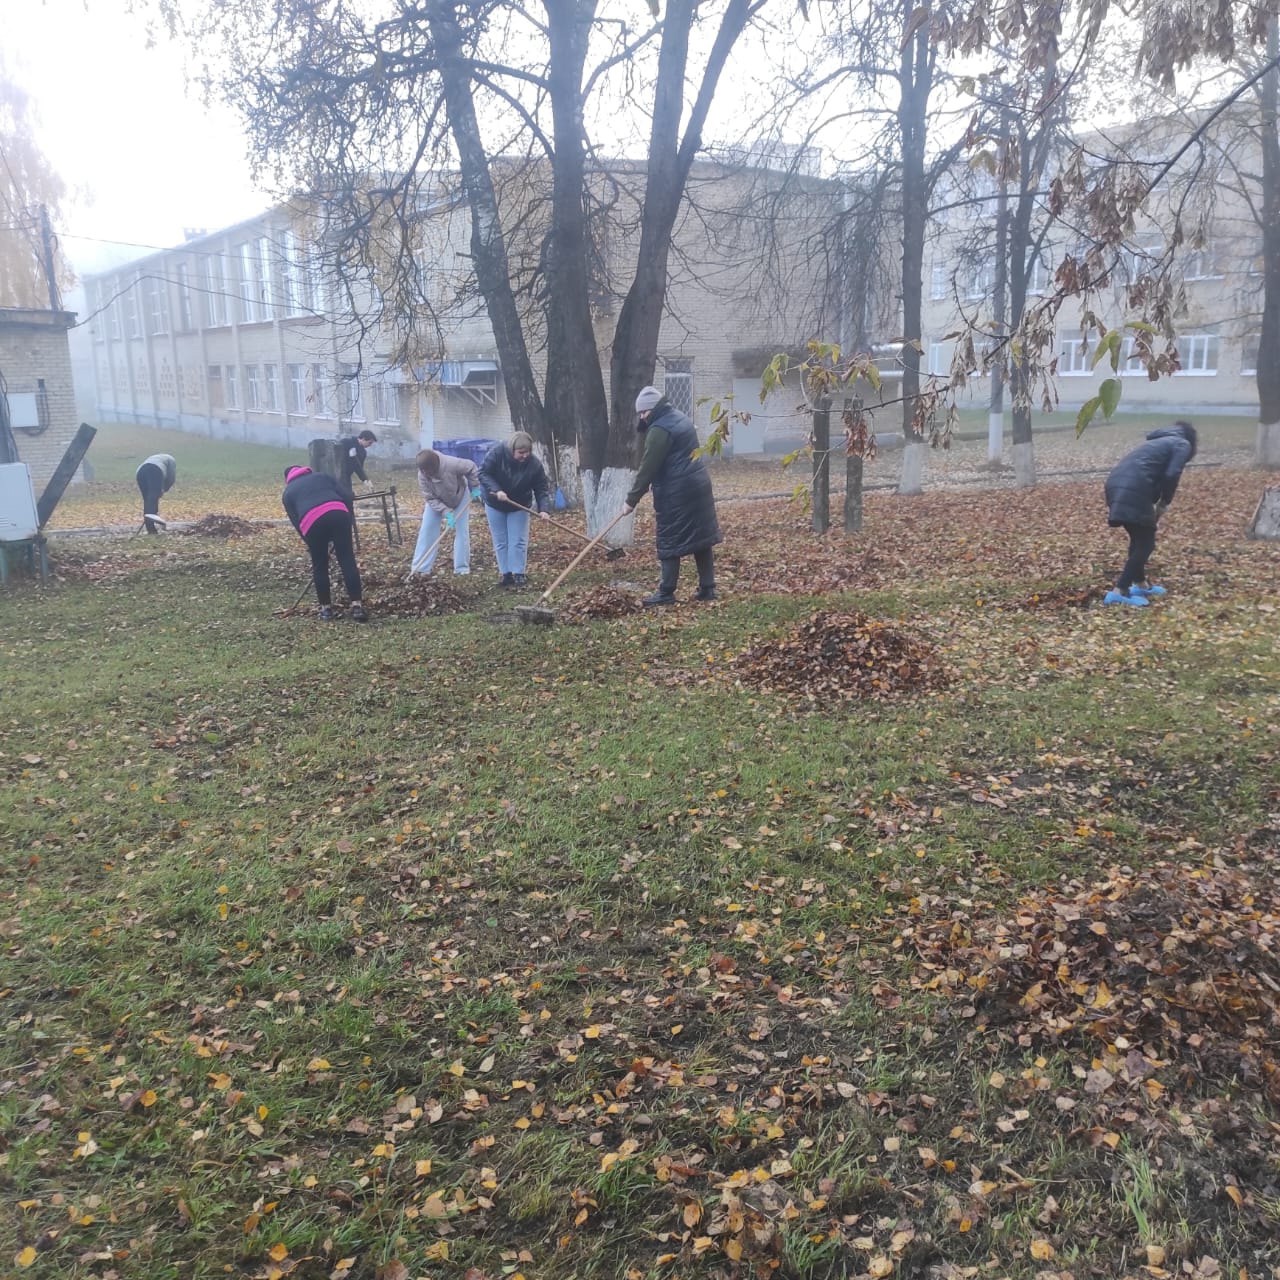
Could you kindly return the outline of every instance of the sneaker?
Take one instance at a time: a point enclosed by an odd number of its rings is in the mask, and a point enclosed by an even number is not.
[[[471,573],[468,567],[454,568],[454,576],[467,576]]]
[[[518,589],[524,589],[527,585],[527,576],[523,573],[516,573],[514,576],[514,586]]]
[[[1162,597],[1166,595],[1167,591],[1163,586],[1156,584],[1135,584],[1130,587],[1130,593],[1134,595],[1140,595],[1146,597]]]
[[[1113,605],[1122,604],[1134,607],[1148,607],[1148,601],[1144,596],[1137,594],[1125,594],[1113,588],[1103,598],[1103,605]]]
[[[713,584],[712,586],[701,587],[695,592],[694,599],[698,601],[707,602],[714,601],[718,599],[716,588]]]
[[[368,621],[369,616],[362,603],[352,603],[350,614],[352,620],[356,622],[363,623]]]
[[[505,589],[509,589],[514,588],[515,584],[514,575],[511,573],[504,573],[501,579],[500,586]]]
[[[325,605],[318,608],[318,619],[322,621],[332,621],[334,617],[333,611],[331,606]]]
[[[673,594],[660,589],[640,602],[646,607],[656,607],[672,605],[676,602],[676,598]]]

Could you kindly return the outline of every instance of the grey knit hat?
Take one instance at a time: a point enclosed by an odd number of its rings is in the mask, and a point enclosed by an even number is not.
[[[652,386],[645,386],[638,393],[635,404],[635,409],[638,414],[652,409],[662,400],[662,393]]]

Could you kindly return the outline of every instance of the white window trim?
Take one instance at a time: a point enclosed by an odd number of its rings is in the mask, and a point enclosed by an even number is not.
[[[1239,373],[1243,376],[1257,376],[1257,353],[1260,349],[1261,341],[1261,336],[1260,332],[1245,335],[1241,351],[1241,361]],[[1251,349],[1253,354],[1252,364],[1248,363]]]
[[[1174,377],[1216,377],[1218,372],[1218,359],[1220,355],[1219,335],[1208,333],[1181,334],[1178,340],[1180,360],[1182,355],[1181,347],[1184,342],[1193,343],[1203,342],[1206,360],[1210,349],[1210,343],[1214,344],[1213,351],[1215,362],[1213,368],[1180,368],[1175,372]]]
[[[1057,373],[1058,377],[1085,377],[1090,375],[1092,370],[1089,366],[1089,353],[1084,348],[1086,339],[1080,338],[1065,338],[1058,341]],[[1075,364],[1075,356],[1079,356],[1084,367],[1078,368],[1063,368],[1063,358],[1067,348],[1071,348],[1073,357],[1072,363]]]

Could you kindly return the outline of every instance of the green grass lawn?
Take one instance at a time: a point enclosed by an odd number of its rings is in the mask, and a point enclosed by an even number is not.
[[[541,628],[494,620],[510,603],[477,577],[455,616],[330,625],[275,615],[297,593],[302,555],[288,529],[227,543],[171,536],[60,547],[64,580],[0,599],[5,691],[0,727],[0,1021],[0,1274],[72,1277],[546,1277],[1126,1276],[1273,1274],[1280,1223],[1275,1011],[1240,976],[1275,970],[1277,649],[1274,549],[1240,540],[1238,515],[1255,483],[1206,475],[1180,497],[1166,552],[1171,599],[1146,612],[1040,606],[1117,551],[1091,515],[1003,495],[870,503],[867,539],[814,544],[785,503],[726,518],[725,582],[772,571],[775,589],[728,589],[722,606]],[[856,701],[780,694],[719,673],[746,647],[785,638],[821,607],[864,611],[933,646],[948,683],[925,696]],[[283,462],[182,437],[180,474],[204,511],[274,478]],[[106,429],[100,477],[128,488],[132,451],[165,439]],[[802,587],[831,565],[858,568],[840,591]],[[1027,538],[1035,563],[983,549]],[[653,565],[638,550],[621,567],[647,584]]]

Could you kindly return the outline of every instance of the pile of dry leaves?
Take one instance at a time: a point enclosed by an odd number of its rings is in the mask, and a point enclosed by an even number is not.
[[[757,644],[734,659],[729,668],[744,684],[769,690],[806,695],[813,699],[840,698],[884,699],[936,688],[946,683],[947,674],[932,644],[862,614],[820,611],[798,627],[790,638]]]
[[[590,620],[614,619],[640,612],[642,608],[640,600],[634,593],[607,585],[602,585],[571,597],[558,611],[562,621],[574,623]]]
[[[219,513],[210,513],[183,530],[174,530],[185,535],[227,539],[239,538],[255,534],[261,526],[256,523],[234,515]]]
[[[1067,895],[1047,894],[1025,902],[1012,920],[978,921],[953,917],[914,931],[923,966],[916,984],[964,999],[964,1014],[978,1032],[993,1031],[1037,1047],[1082,1043],[1094,1051],[1104,1045],[1127,1044],[1181,1064],[1193,1075],[1243,1079],[1280,1102],[1280,894],[1274,864],[1262,867],[1207,866],[1189,871],[1186,866],[1162,861],[1139,871],[1113,870],[1105,881]]]
[[[408,617],[436,616],[461,612],[466,608],[465,602],[458,592],[441,580],[415,575],[409,581],[372,572],[363,576],[365,600],[371,612],[379,616]]]

